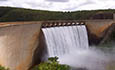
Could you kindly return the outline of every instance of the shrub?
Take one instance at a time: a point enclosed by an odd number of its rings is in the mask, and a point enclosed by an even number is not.
[[[0,70],[9,70],[9,68],[6,68],[0,65]]]
[[[50,58],[49,58],[47,62],[43,62],[33,68],[32,70],[70,70],[70,67],[67,65],[58,64],[60,63],[57,61],[58,57],[52,57]]]

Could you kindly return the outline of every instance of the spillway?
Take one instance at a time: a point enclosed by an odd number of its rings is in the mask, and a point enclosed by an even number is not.
[[[88,42],[87,31],[85,25],[78,25],[76,26],[62,26],[58,27],[44,28],[42,29],[44,33],[46,40],[48,51],[49,57],[60,56],[64,56],[62,55],[67,54],[74,49],[84,49],[82,48],[87,49],[89,47]]]
[[[49,57],[53,57],[58,56],[59,58],[59,62],[62,64],[66,64],[76,69],[71,69],[74,70],[79,70],[79,68],[83,69],[84,70],[109,70],[111,69],[107,69],[107,68],[113,59],[114,58],[113,54],[115,53],[110,54],[110,52],[104,53],[106,52],[101,50],[103,49],[97,48],[89,47],[88,40],[87,31],[85,25],[77,25],[73,26],[64,26],[54,27],[44,28],[42,29],[45,36],[47,46],[48,54]],[[104,48],[103,50],[105,50]]]

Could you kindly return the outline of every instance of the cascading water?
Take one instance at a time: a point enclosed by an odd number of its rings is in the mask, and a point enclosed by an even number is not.
[[[115,63],[115,53],[110,54],[110,52],[104,53],[106,52],[99,49],[101,48],[97,48],[89,47],[88,42],[88,40],[87,33],[85,25],[79,25],[75,26],[62,26],[58,27],[44,28],[42,29],[45,36],[47,46],[48,50],[49,57],[59,56],[59,60],[61,64],[65,64],[70,65],[70,66],[75,68],[75,69],[76,70],[76,68],[84,68],[87,70],[111,70],[107,68],[109,67],[107,66],[110,66]]]
[[[79,26],[68,26],[58,27],[44,28],[42,29],[45,35],[47,45],[48,49],[49,57],[59,56],[63,56],[62,55],[70,53],[71,50],[72,52],[72,49],[84,48],[88,48],[88,42],[87,33],[85,25],[81,25]]]

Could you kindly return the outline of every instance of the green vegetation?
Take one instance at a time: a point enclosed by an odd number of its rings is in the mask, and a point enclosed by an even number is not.
[[[45,62],[42,62],[38,65],[31,69],[32,70],[70,70],[70,67],[67,65],[58,64],[60,63],[56,60],[58,60],[58,57],[52,57],[47,59],[49,60]],[[0,65],[0,70],[11,70],[8,68],[6,68]]]
[[[9,70],[9,68],[6,68],[0,65],[0,70]]]
[[[40,63],[40,64],[36,66],[31,70],[70,70],[70,67],[67,65],[63,65],[59,64],[58,60],[57,62],[58,57],[52,57],[50,58],[49,58],[47,62]]]
[[[58,12],[54,11],[49,11],[37,10],[27,9],[21,8],[7,7],[0,7],[0,22],[4,22],[19,21],[36,21],[51,20],[79,20],[92,19],[90,18],[98,13],[115,13],[115,10],[114,9],[102,10],[91,10],[87,11],[89,10],[79,11],[68,12],[64,12],[56,11]]]

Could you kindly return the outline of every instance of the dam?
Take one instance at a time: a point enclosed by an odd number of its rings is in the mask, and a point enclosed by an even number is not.
[[[66,58],[67,53],[68,54],[74,53],[70,50],[74,49],[74,50],[79,48],[79,49],[84,48],[86,53],[89,52],[87,49],[87,47],[88,49],[90,44],[87,42],[91,42],[92,43],[92,35],[97,36],[95,37],[99,38],[99,43],[101,38],[103,41],[103,35],[105,35],[109,30],[109,29],[114,22],[113,20],[92,20],[78,21],[74,20],[76,21],[47,21],[29,22],[2,22],[0,25],[0,45],[1,43],[0,50],[0,65],[6,66],[12,70],[27,70],[33,65],[37,62],[39,63],[38,60],[41,60],[42,54],[45,52],[42,52],[46,47],[50,57],[55,56],[60,56],[62,64],[64,63],[68,64],[68,62],[64,62],[62,56],[63,54]],[[81,54],[77,53],[80,52],[78,49],[77,52],[76,54],[81,55]],[[96,56],[98,54],[93,52]],[[87,56],[83,53],[81,53],[85,56]],[[41,37],[45,36],[44,37],[44,38]],[[90,54],[86,55],[89,56],[89,55]],[[104,56],[103,56],[103,57],[107,58]],[[89,39],[90,37],[91,39]],[[97,40],[96,38],[95,40]],[[76,52],[75,50],[74,52]],[[91,54],[92,52],[91,50]],[[99,60],[101,60],[100,58]],[[78,66],[80,66],[79,64]],[[82,67],[82,64],[81,65]]]
[[[88,44],[88,40],[87,33],[85,25],[79,25],[75,26],[65,26],[59,27],[45,28],[42,29],[45,35],[47,45],[50,58],[51,57],[60,56],[64,56],[62,55],[69,53],[71,50],[72,49],[84,48],[84,49],[89,47]]]

